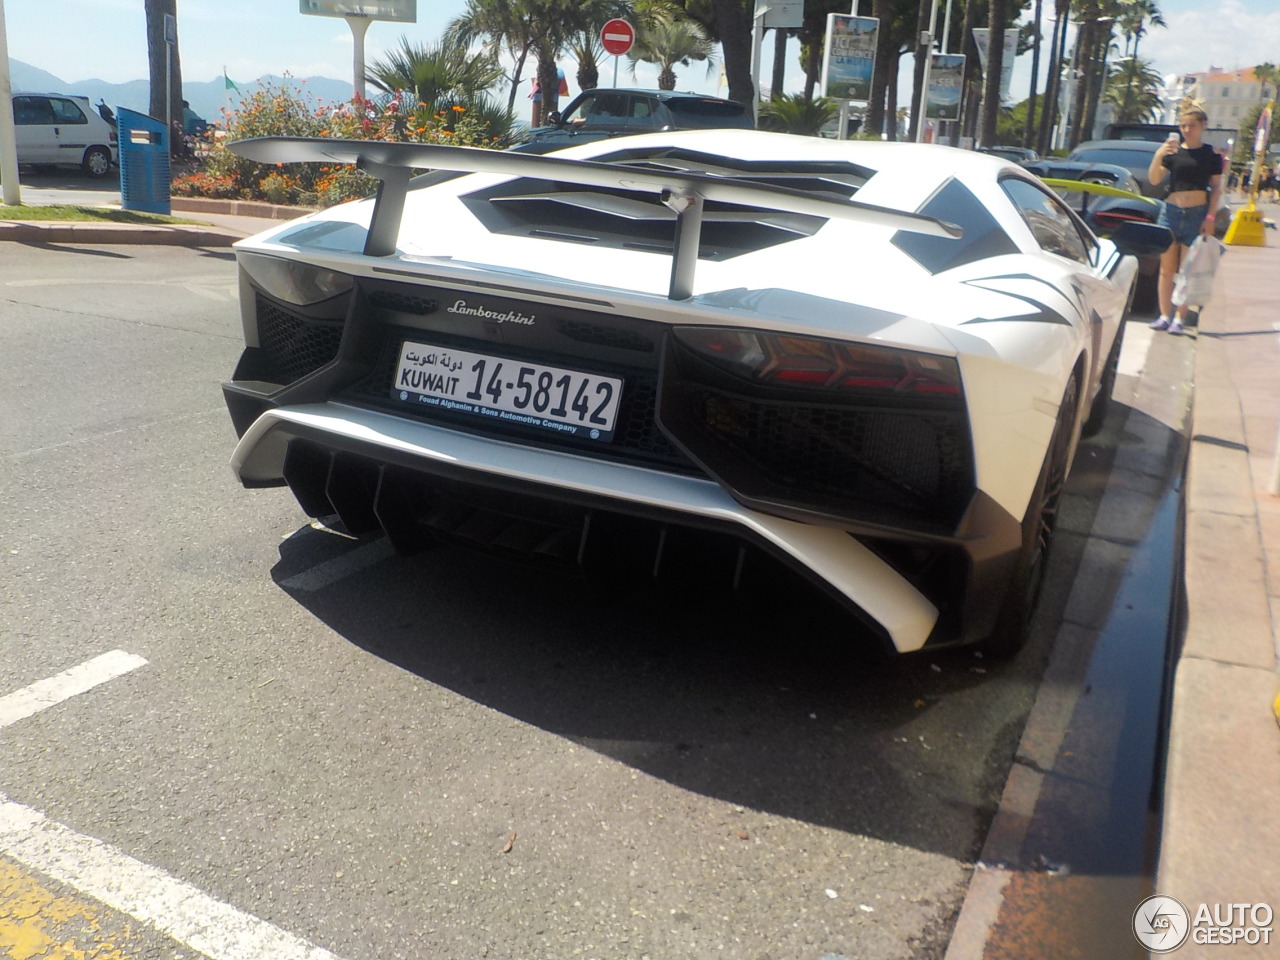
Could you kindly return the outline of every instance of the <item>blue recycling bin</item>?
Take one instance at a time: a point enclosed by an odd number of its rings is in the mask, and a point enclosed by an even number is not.
[[[171,211],[169,187],[170,175],[169,133],[164,122],[125,108],[119,108],[117,114],[119,163],[122,204],[124,210],[154,213],[168,215]]]

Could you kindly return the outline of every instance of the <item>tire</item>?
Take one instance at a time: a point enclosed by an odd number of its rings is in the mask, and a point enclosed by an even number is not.
[[[1019,652],[1027,640],[1030,624],[1041,590],[1066,475],[1079,394],[1079,383],[1074,376],[1067,388],[1039,477],[1022,523],[1022,546],[992,632],[979,646],[985,655],[997,659],[1009,659]]]
[[[1115,382],[1125,328],[1125,324],[1122,320],[1105,364],[1097,394],[1094,398],[1082,427],[1082,436],[1089,437],[1098,433],[1104,424]]]
[[[100,146],[89,147],[85,153],[82,163],[82,169],[90,176],[96,178],[106,177],[111,171],[111,156],[109,150]]]

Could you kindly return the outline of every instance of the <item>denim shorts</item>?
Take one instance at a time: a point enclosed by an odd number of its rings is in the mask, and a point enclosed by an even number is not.
[[[1188,207],[1179,207],[1163,201],[1156,223],[1170,229],[1179,243],[1185,246],[1190,246],[1199,234],[1208,213],[1208,205],[1204,204]]]

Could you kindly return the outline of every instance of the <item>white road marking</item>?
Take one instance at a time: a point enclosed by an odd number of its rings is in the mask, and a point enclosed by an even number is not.
[[[1124,341],[1117,369],[1118,374],[1136,377],[1140,376],[1145,368],[1146,359],[1157,332],[1140,322],[1130,322],[1126,325]]]
[[[0,698],[0,729],[30,716],[101,684],[147,664],[148,660],[121,650],[114,650],[94,658],[53,677],[45,679]]]
[[[317,591],[394,555],[394,550],[387,539],[383,538],[320,564],[280,581],[280,585],[286,589],[308,592]]]
[[[0,851],[23,864],[152,927],[214,960],[338,960],[336,955],[260,919],[214,899],[179,879],[130,857],[102,841],[78,833],[31,808],[9,800],[0,793]]]

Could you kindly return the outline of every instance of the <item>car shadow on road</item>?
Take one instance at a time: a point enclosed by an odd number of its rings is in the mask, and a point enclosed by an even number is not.
[[[1027,713],[1077,580],[1088,580],[1088,606],[1106,609],[1124,571],[1106,551],[1090,553],[1099,570],[1081,570],[1100,499],[1108,485],[1117,444],[1154,444],[1169,430],[1150,421],[1151,437],[1132,435],[1128,408],[1116,404],[1098,441],[1082,443],[1064,507],[1064,529],[1050,557],[1049,579],[1027,648],[1011,663],[994,663],[965,648],[897,657],[881,656],[862,629],[812,595],[742,596],[700,588],[656,589],[615,584],[610,588],[442,545],[409,559],[394,558],[315,591],[287,588],[292,575],[360,545],[308,527],[284,541],[273,576],[302,606],[350,642],[439,687],[687,790],[750,808],[971,861],[976,855],[1011,764]]]

